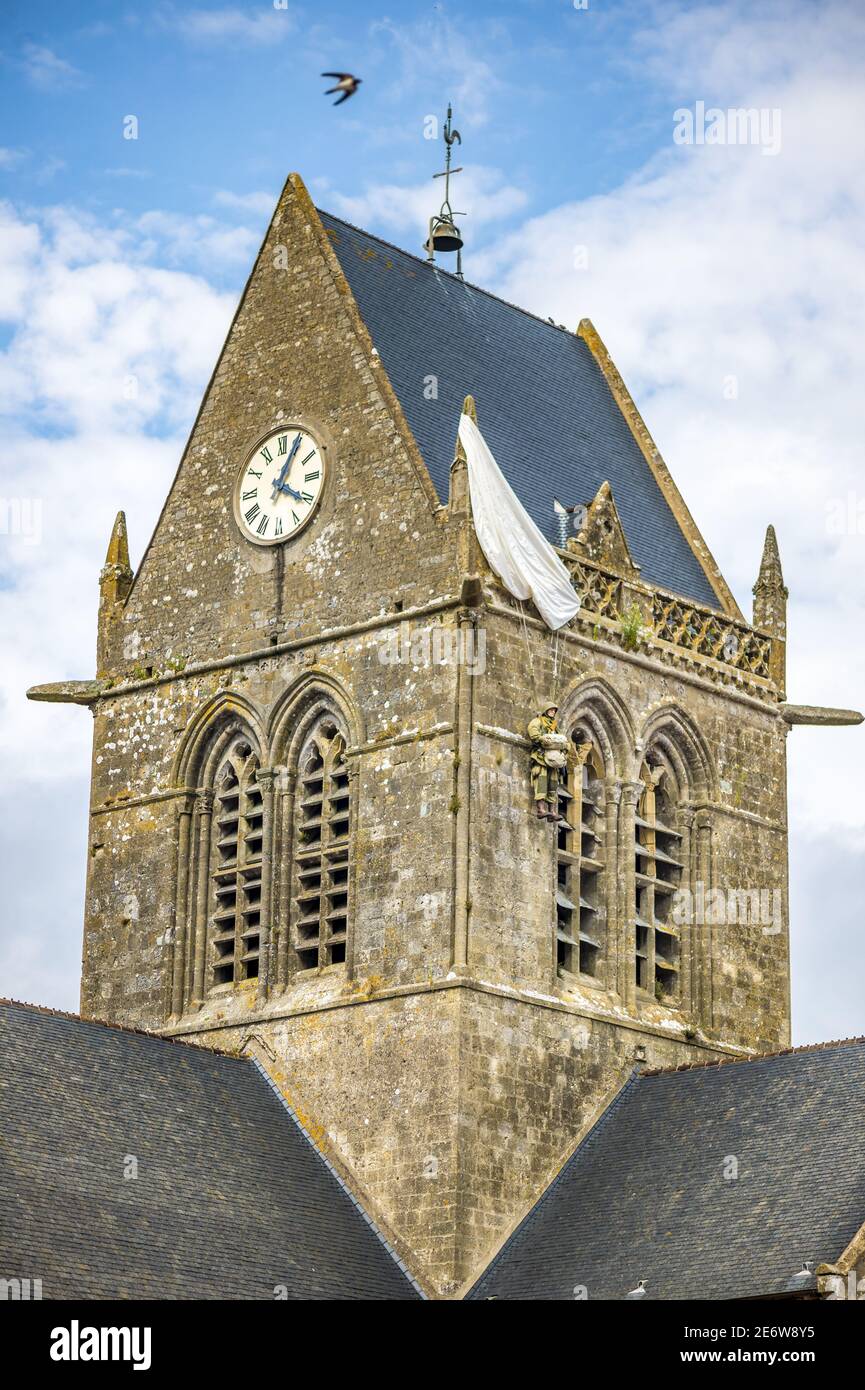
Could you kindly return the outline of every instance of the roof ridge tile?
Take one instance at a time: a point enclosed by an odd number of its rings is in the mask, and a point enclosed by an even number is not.
[[[8,997],[0,997],[0,1007],[7,1006],[67,1021],[79,1022],[86,1025],[92,1025],[148,1038],[162,1042],[194,1047],[199,1051],[205,1051],[234,1060],[247,1060],[209,1044],[193,1043],[190,1039],[165,1035],[154,1031],[93,1017],[88,1017],[47,1006]]]
[[[681,1063],[671,1067],[646,1069],[639,1072],[640,1079],[644,1078],[723,1066],[763,1061],[781,1057],[854,1045],[865,1044],[865,1036],[855,1036],[850,1038],[828,1040],[781,1049],[769,1052],[757,1053],[741,1057],[716,1057],[706,1061],[687,1063]]]

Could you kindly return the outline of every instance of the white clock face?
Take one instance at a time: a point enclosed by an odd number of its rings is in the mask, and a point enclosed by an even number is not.
[[[297,535],[311,519],[320,500],[324,481],[325,465],[321,448],[312,435],[298,426],[287,425],[272,433],[259,443],[243,467],[235,485],[234,506],[236,520],[246,538],[256,544],[271,545],[283,542]]]

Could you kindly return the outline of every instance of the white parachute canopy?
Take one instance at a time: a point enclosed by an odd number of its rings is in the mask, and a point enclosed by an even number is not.
[[[459,423],[459,438],[466,455],[473,520],[478,539],[488,563],[510,593],[520,600],[531,599],[548,627],[554,632],[569,622],[580,609],[580,601],[573,589],[567,569],[526,511],[501,472],[476,423],[464,412]]]

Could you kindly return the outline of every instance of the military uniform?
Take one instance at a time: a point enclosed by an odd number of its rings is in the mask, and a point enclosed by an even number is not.
[[[546,814],[538,804],[538,815],[558,819],[558,789],[560,770],[547,765],[544,756],[544,749],[541,741],[545,735],[558,732],[556,719],[549,717],[547,710],[557,708],[552,703],[529,722],[527,730],[531,742],[530,767],[530,775],[535,803],[546,803],[548,808]]]

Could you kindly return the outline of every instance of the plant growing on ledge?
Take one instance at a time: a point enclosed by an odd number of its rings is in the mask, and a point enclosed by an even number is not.
[[[624,646],[628,650],[633,650],[637,648],[641,639],[643,631],[643,613],[635,601],[626,612],[618,614]]]

